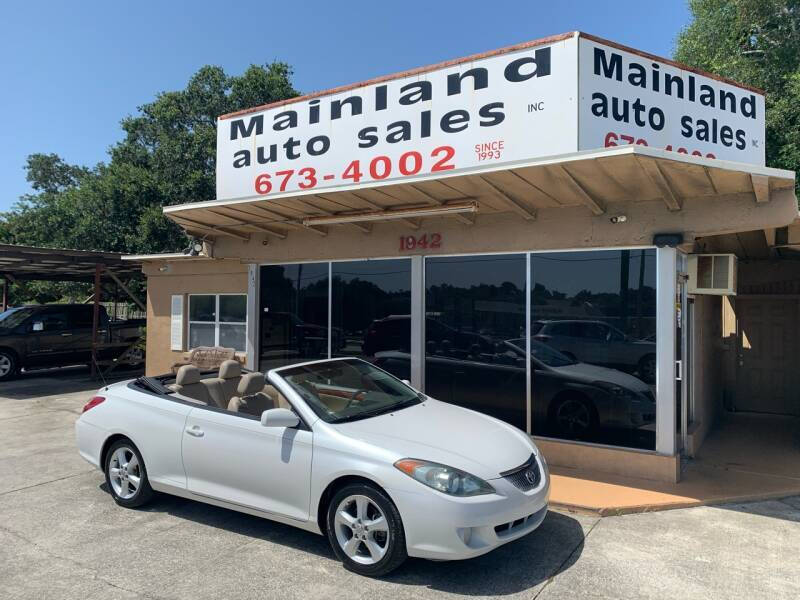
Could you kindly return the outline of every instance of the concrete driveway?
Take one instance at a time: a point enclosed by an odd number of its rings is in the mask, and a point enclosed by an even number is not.
[[[84,372],[65,372],[0,383],[0,597],[41,599],[174,598],[225,600],[239,598],[452,598],[456,596],[498,598],[800,598],[800,498],[602,518],[550,512],[539,531],[473,561],[446,563],[411,560],[385,580],[368,580],[346,572],[334,558],[324,538],[265,520],[164,495],[142,511],[118,508],[106,493],[102,475],[78,458],[73,439],[73,423],[96,383],[87,382]]]

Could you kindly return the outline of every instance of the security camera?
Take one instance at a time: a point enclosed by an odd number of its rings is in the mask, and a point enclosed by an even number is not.
[[[197,256],[201,254],[204,248],[203,241],[195,238],[191,240],[189,247],[185,249],[183,253],[190,256]]]
[[[613,224],[623,223],[627,221],[627,216],[625,215],[618,215],[610,218],[610,222]]]

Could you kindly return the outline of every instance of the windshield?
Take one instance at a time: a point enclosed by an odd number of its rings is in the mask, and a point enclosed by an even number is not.
[[[10,309],[0,313],[0,328],[12,329],[19,325],[29,317],[32,313],[34,309],[19,307],[17,308]]]
[[[424,397],[388,373],[364,361],[357,359],[343,359],[282,369],[277,374],[282,378],[299,394],[321,419],[330,423],[336,423],[361,419],[387,413],[420,403]]]
[[[551,347],[535,339],[531,339],[531,354],[533,358],[550,367],[561,367],[576,364],[574,360]],[[524,337],[519,339],[508,340],[507,343],[515,347],[524,355],[525,341]]]

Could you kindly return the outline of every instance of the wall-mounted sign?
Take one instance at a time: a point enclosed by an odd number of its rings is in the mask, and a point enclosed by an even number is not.
[[[573,36],[555,42],[509,51],[408,76],[365,85],[218,120],[217,157],[217,198],[234,198],[277,194],[301,190],[326,189],[422,177],[574,151],[577,137],[577,43]]]
[[[623,144],[644,144],[684,153],[764,165],[764,97],[757,92],[677,67],[668,61],[578,34],[570,34],[409,73],[219,118],[217,136],[217,198],[222,199],[265,197],[302,191],[343,189],[487,170],[515,162]]]
[[[760,165],[765,165],[765,111],[764,96],[756,92],[678,67],[671,63],[627,51],[582,37],[579,46],[579,123],[579,150],[630,144],[648,145],[682,153]]]
[[[434,250],[442,247],[443,236],[438,232],[436,233],[425,233],[417,235],[406,235],[400,237],[399,251],[403,251],[426,250],[430,249]]]

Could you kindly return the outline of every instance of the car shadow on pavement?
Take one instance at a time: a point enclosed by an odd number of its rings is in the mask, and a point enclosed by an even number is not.
[[[723,504],[712,507],[715,509],[733,511],[752,515],[784,520],[794,523],[800,523],[800,496],[790,496],[775,499],[752,502]]]
[[[463,561],[432,561],[410,558],[401,568],[382,579],[400,585],[419,586],[455,594],[483,596],[503,596],[530,590],[571,567],[579,558],[583,550],[585,534],[580,521],[566,514],[549,511],[547,517],[536,531],[480,557]],[[150,504],[140,510],[147,512],[161,512],[202,525],[223,529],[235,534],[285,546],[332,560],[336,559],[325,537],[262,518],[177,497],[161,494]],[[107,492],[106,483],[99,487]]]
[[[117,369],[104,379],[100,378],[92,378],[87,367],[67,367],[56,369],[38,370],[19,374],[13,379],[0,383],[0,398],[23,400],[81,392],[93,392],[107,385],[118,381],[135,378],[143,374],[142,369]]]
[[[473,559],[461,561],[438,562],[412,558],[401,568],[386,577],[387,581],[407,585],[423,586],[438,591],[471,596],[503,596],[530,590],[569,568],[579,559],[584,547],[584,531],[579,521],[568,515],[550,510],[538,529],[524,537],[500,547],[490,553]]]

